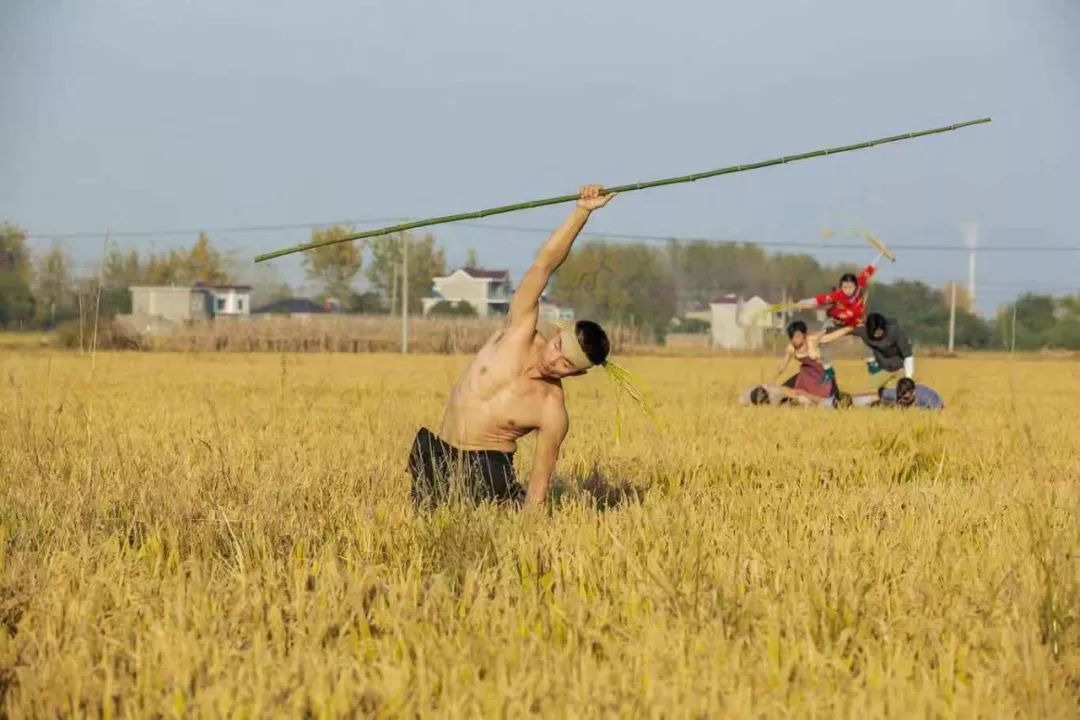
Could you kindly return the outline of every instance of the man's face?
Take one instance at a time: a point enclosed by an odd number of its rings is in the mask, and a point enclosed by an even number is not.
[[[904,407],[908,407],[914,404],[915,398],[915,390],[913,389],[907,389],[902,392],[899,392],[897,396],[897,404]]]
[[[854,282],[848,280],[842,282],[840,286],[843,293],[849,296],[854,294],[856,292],[857,286]]]
[[[791,337],[791,342],[792,346],[796,349],[801,349],[805,345],[806,339],[806,335],[801,331],[795,331]]]
[[[548,341],[541,351],[538,364],[538,368],[542,376],[551,379],[558,379],[584,373],[578,370],[566,357],[562,344],[562,338],[561,333]]]
[[[878,328],[872,333],[872,337],[876,340],[881,340],[885,336],[885,332],[883,328]]]

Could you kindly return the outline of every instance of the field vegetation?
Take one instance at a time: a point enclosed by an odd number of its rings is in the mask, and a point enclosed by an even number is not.
[[[409,506],[405,458],[415,429],[436,424],[465,356],[343,354],[67,352],[7,348],[0,363],[0,715],[140,717],[556,716],[665,717],[1078,717],[1080,697],[1080,364],[1000,358],[920,359],[919,372],[948,402],[945,413],[735,407],[734,396],[773,367],[773,359],[631,357],[623,361],[653,390],[659,428],[623,401],[621,434],[614,431],[618,400],[602,372],[567,382],[572,427],[549,508],[532,515],[495,507],[452,506],[419,516]],[[857,362],[842,361],[840,378],[862,379]],[[530,465],[531,442],[518,453],[519,472]]]

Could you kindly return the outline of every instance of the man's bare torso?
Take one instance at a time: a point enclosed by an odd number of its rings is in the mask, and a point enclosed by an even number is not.
[[[513,347],[514,343],[504,342],[506,331],[499,331],[491,337],[471,362],[452,391],[439,433],[442,439],[459,449],[515,451],[517,439],[539,428],[545,405],[555,400],[565,413],[562,384],[559,380],[544,379],[527,372],[530,359],[545,342],[543,335],[534,332],[531,345],[523,342],[520,349]]]

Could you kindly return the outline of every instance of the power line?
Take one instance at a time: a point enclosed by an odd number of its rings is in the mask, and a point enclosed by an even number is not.
[[[375,224],[400,220],[398,217],[371,217],[366,218],[304,223],[268,225],[260,225],[174,229],[123,231],[108,231],[110,237],[115,238],[130,238],[163,237],[186,235],[196,235],[200,233],[252,233],[325,228],[336,225],[352,225]],[[35,233],[26,235],[27,239],[40,240],[101,239],[107,231],[79,231],[60,233]]]
[[[986,288],[1005,289],[1018,289],[1035,288],[1049,290],[1053,289],[1071,292],[1075,292],[1080,289],[1080,285],[1074,283],[1037,280],[1029,282],[984,282],[980,283],[980,287]]]
[[[717,244],[747,245],[770,247],[818,249],[864,249],[869,246],[864,243],[820,243],[784,241],[746,241],[703,237],[668,235],[655,235],[613,232],[583,232],[580,236],[599,239],[620,239],[650,242],[701,242]],[[1056,245],[1034,246],[980,246],[977,252],[1067,252],[1080,251],[1080,246],[1062,246]],[[524,226],[463,222],[456,224],[477,229],[549,234],[552,229]],[[961,245],[935,244],[916,245],[896,244],[889,243],[891,249],[910,251],[951,251],[968,252],[969,249]]]
[[[252,233],[318,229],[338,225],[363,225],[407,220],[400,216],[386,216],[327,221],[265,225],[226,226],[197,228],[115,231],[108,232],[111,238],[146,238],[196,235],[201,232],[210,233]],[[618,232],[582,232],[581,237],[596,239],[629,240],[641,242],[666,243],[674,241],[686,243],[694,242],[812,250],[846,250],[867,248],[864,243],[831,243],[796,241],[750,241],[678,234],[664,235]],[[978,248],[979,253],[1026,252],[1047,253],[1080,251],[1080,246],[1050,245],[983,245]],[[480,230],[540,234],[551,234],[552,228],[460,221],[456,225]],[[74,231],[61,233],[35,233],[26,235],[30,240],[55,240],[102,239],[106,231]],[[961,245],[940,244],[890,244],[890,248],[907,252],[967,252],[968,248]]]

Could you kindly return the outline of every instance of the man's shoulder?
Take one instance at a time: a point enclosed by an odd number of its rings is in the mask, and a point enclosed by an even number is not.
[[[560,383],[545,383],[547,387],[541,406],[541,429],[553,431],[559,433],[565,433],[569,424],[569,418],[565,403],[565,397]]]
[[[565,412],[565,392],[561,380],[546,380],[542,381],[545,387],[544,394],[544,398],[545,408],[549,403],[554,407],[556,406]]]

